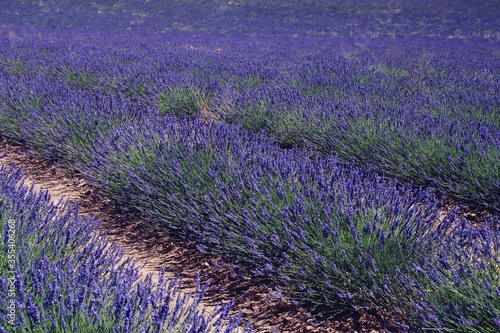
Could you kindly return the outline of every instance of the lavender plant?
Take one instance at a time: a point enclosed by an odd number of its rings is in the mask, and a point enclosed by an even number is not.
[[[215,254],[229,255],[240,260],[242,268],[254,276],[276,279],[295,298],[329,306],[333,312],[344,313],[355,311],[388,309],[405,316],[404,310],[400,305],[406,294],[401,291],[399,276],[406,266],[423,262],[442,245],[438,241],[456,222],[452,217],[438,227],[435,223],[438,201],[425,192],[408,195],[409,187],[398,189],[382,179],[357,168],[347,168],[335,161],[309,157],[297,151],[283,151],[258,137],[249,137],[239,130],[214,124],[208,128],[199,122],[169,120],[160,125],[156,122],[142,124],[140,128],[117,129],[110,142],[99,144],[100,150],[94,152],[97,161],[91,168],[97,180],[109,194],[149,215],[162,226],[200,242],[200,249]]]
[[[449,233],[439,240],[443,247],[420,264],[409,266],[409,273],[401,274],[400,278],[404,283],[402,291],[410,296],[407,301],[403,303],[414,323],[413,330],[419,329],[429,331],[478,332],[497,332],[500,328],[499,314],[500,304],[500,262],[498,228],[498,217],[491,217],[481,226],[471,226],[463,221],[454,226],[454,232]]]
[[[39,193],[23,185],[21,170],[3,165],[0,170],[0,207],[2,243],[2,255],[0,259],[0,292],[1,298],[0,323],[2,332],[150,332],[211,332],[223,329],[227,331],[250,331],[250,327],[240,328],[241,316],[229,317],[229,304],[223,305],[211,314],[201,311],[200,306],[204,288],[199,289],[199,294],[187,294],[180,291],[180,280],[168,280],[160,272],[157,282],[153,282],[153,275],[149,275],[144,279],[139,278],[138,267],[128,259],[123,261],[123,251],[115,245],[109,244],[98,229],[99,221],[79,217],[77,208],[66,203],[54,205],[50,203],[50,197],[46,191]]]
[[[168,89],[159,96],[159,104],[160,114],[167,115],[165,114],[180,116],[195,116],[201,113],[206,106],[209,97],[204,92],[197,88],[192,86],[175,86]]]

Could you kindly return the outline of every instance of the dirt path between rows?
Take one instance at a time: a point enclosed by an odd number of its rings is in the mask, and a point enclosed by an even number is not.
[[[141,276],[164,269],[167,277],[182,276],[184,293],[194,291],[196,284],[196,275],[200,274],[202,282],[211,282],[202,305],[208,312],[222,302],[234,301],[234,311],[242,310],[244,321],[252,323],[255,332],[272,332],[274,327],[277,333],[292,333],[309,332],[313,333],[362,332],[374,333],[385,332],[381,320],[368,315],[359,317],[345,318],[341,321],[326,320],[319,314],[311,314],[308,310],[295,305],[273,289],[249,279],[241,278],[231,262],[207,256],[196,250],[196,244],[177,238],[163,230],[153,227],[146,217],[141,219],[125,212],[113,202],[96,191],[79,173],[63,169],[38,157],[31,151],[24,147],[14,146],[1,139],[0,144],[0,153],[5,152],[5,156],[0,160],[2,164],[15,164],[22,167],[26,177],[25,184],[30,186],[34,181],[36,190],[47,190],[54,202],[65,200],[79,204],[81,216],[92,217],[102,220],[101,228],[108,233],[109,240],[116,242],[125,249],[125,257],[133,259],[140,267]]]

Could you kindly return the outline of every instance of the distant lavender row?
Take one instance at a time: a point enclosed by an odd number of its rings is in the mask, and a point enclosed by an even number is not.
[[[265,2],[258,0],[213,0],[209,1],[191,0],[171,0],[167,2],[160,0],[87,3],[59,0],[47,0],[42,2],[19,2],[7,1],[3,4],[0,19],[4,26],[22,26],[27,29],[31,27],[48,28],[92,29],[106,32],[131,31],[147,34],[187,31],[193,33],[201,33],[206,32],[224,34],[262,34],[308,36],[354,36],[361,41],[382,36],[398,37],[405,36],[438,36],[444,38],[484,38],[498,41],[500,37],[498,30],[500,11],[496,0],[477,0],[465,2],[454,0],[442,0],[438,2],[431,0],[400,1],[396,0],[375,2],[367,0],[317,0],[313,1],[293,0],[269,0]]]
[[[173,37],[147,37],[125,41],[121,35],[104,39],[87,33],[73,34],[62,40],[65,34],[52,32],[38,40],[15,36],[1,41],[4,45],[0,61],[4,74],[4,107],[22,110],[27,107],[41,108],[50,103],[39,94],[35,97],[25,93],[32,77],[42,77],[40,84],[54,82],[81,91],[97,92],[123,100],[138,109],[151,109],[164,114],[204,116],[242,124],[247,129],[267,132],[285,147],[306,146],[327,155],[336,154],[359,165],[367,165],[379,172],[419,186],[433,186],[456,197],[484,207],[500,210],[500,81],[499,44],[491,42],[423,39],[381,39],[360,43],[350,38],[320,39],[245,37],[236,41],[226,37],[193,37],[181,34]],[[9,86],[13,81],[25,86],[19,93]]]
[[[249,332],[249,329],[238,328],[240,317],[229,317],[229,304],[224,305],[212,314],[202,312],[199,304],[203,296],[203,287],[198,294],[184,294],[179,291],[180,280],[166,280],[161,272],[158,282],[153,282],[151,275],[140,281],[137,266],[128,260],[120,263],[124,251],[110,244],[98,232],[98,223],[94,220],[78,217],[76,208],[63,203],[53,206],[47,192],[37,193],[23,185],[21,170],[3,165],[0,169],[0,233],[3,239],[0,260],[0,332],[212,332],[217,329],[225,329],[229,332]]]

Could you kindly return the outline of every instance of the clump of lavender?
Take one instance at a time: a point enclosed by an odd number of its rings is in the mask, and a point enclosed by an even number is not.
[[[175,86],[171,87],[159,95],[159,108],[160,114],[166,115],[187,116],[195,116],[203,111],[204,107],[206,109],[209,98],[205,92],[193,85],[186,85]]]
[[[52,205],[47,192],[37,193],[23,185],[21,170],[2,166],[0,170],[0,207],[2,244],[0,266],[0,313],[1,331],[47,332],[208,332],[224,329],[228,332],[250,332],[250,328],[239,328],[241,316],[231,317],[228,310],[229,304],[223,305],[224,310],[210,315],[200,309],[202,294],[186,294],[179,291],[180,279],[165,279],[163,273],[159,274],[157,282],[153,282],[153,276],[149,275],[144,279],[139,279],[138,268],[129,260],[122,261],[122,249],[108,243],[98,230],[99,223],[95,220],[78,217],[76,207],[65,204]]]
[[[441,245],[440,249],[428,255],[426,259],[421,262],[408,265],[399,277],[402,288],[398,291],[408,296],[400,304],[406,309],[414,329],[460,332],[498,332],[500,328],[500,240],[498,226],[500,221],[498,217],[491,216],[484,220],[482,226],[472,226],[458,219],[453,231],[448,233],[438,240]]]
[[[332,312],[343,313],[369,311],[391,311],[418,328],[420,324],[409,317],[406,302],[418,300],[402,289],[405,283],[400,277],[408,275],[418,281],[429,279],[428,274],[418,277],[410,267],[427,263],[435,265],[437,252],[449,255],[442,242],[448,234],[457,235],[458,216],[453,215],[436,225],[440,202],[426,190],[414,191],[408,184],[400,187],[366,170],[344,165],[335,160],[315,157],[296,150],[283,151],[262,137],[254,136],[238,128],[213,124],[207,127],[200,121],[170,119],[119,128],[95,151],[96,163],[91,168],[104,190],[152,217],[152,221],[198,241],[202,250],[240,259],[243,269],[255,277],[271,278],[283,285],[290,296],[330,307]]]

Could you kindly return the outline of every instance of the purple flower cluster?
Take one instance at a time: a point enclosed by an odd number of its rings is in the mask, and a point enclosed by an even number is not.
[[[113,245],[109,246],[98,230],[98,224],[95,220],[78,217],[77,207],[69,207],[66,203],[53,205],[46,191],[39,194],[21,184],[22,175],[21,170],[3,166],[0,170],[0,232],[5,240],[14,233],[14,267],[7,267],[5,258],[11,258],[8,246],[10,241],[2,243],[2,264],[0,268],[0,331],[67,332],[71,331],[90,332],[211,332],[215,329],[230,332],[249,332],[251,328],[240,328],[241,316],[231,317],[227,309],[229,305],[223,305],[225,311],[220,311],[209,316],[198,308],[202,298],[195,294],[187,294],[179,292],[180,280],[166,280],[161,272],[157,283],[151,274],[140,281],[137,267],[129,259],[121,263],[122,250]],[[211,320],[217,317],[217,323]]]

